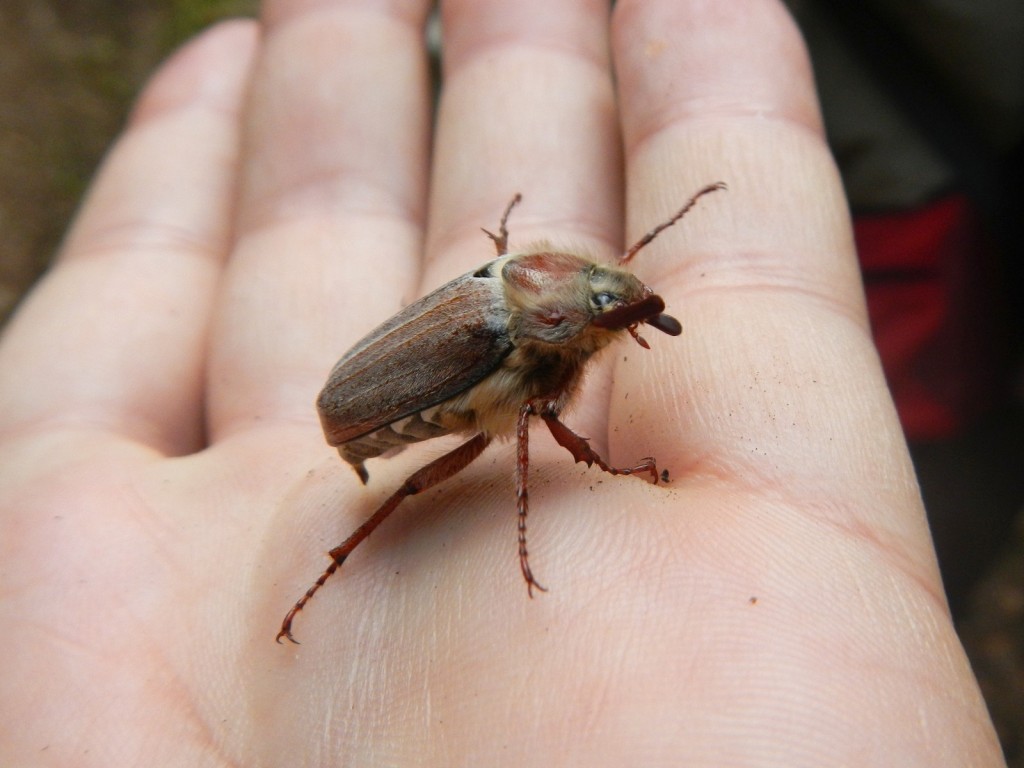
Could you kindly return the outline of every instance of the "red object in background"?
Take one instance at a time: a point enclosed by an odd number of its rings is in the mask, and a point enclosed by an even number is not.
[[[911,441],[945,439],[955,436],[1000,400],[999,349],[1005,340],[997,337],[998,318],[1002,310],[1001,294],[993,277],[994,256],[977,214],[963,194],[950,194],[916,210],[854,216],[854,231],[864,278],[873,333],[905,432]]]

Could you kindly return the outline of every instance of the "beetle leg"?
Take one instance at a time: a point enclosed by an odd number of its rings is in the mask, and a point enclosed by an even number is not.
[[[644,247],[652,241],[661,232],[674,224],[693,208],[699,198],[714,191],[727,189],[725,182],[717,182],[706,186],[693,195],[682,208],[667,221],[657,226],[648,232],[619,258],[618,265],[625,265]]]
[[[627,330],[640,346],[646,349],[650,349],[648,342],[638,333],[636,323],[627,327]]]
[[[526,538],[526,525],[528,510],[528,491],[527,484],[529,461],[528,435],[529,419],[536,411],[532,403],[526,402],[520,409],[517,424],[517,449],[516,484],[518,523],[518,551],[521,570],[528,587],[528,593],[531,599],[534,586],[541,591],[548,591],[534,577],[529,565]]]
[[[513,207],[521,201],[521,193],[516,193],[506,208],[500,221],[499,230],[499,234],[496,235],[485,229],[482,230],[488,237],[494,241],[498,257],[508,254],[508,238],[507,221]]]
[[[481,432],[462,445],[425,466],[410,476],[396,492],[353,533],[341,544],[330,551],[332,562],[324,572],[290,610],[283,621],[276,639],[279,643],[283,636],[296,643],[291,631],[291,625],[296,615],[361,542],[366,539],[405,498],[419,493],[455,475],[481,454],[491,439]]]
[[[629,468],[617,468],[609,466],[602,457],[590,447],[587,439],[576,434],[559,420],[557,413],[550,409],[543,409],[540,414],[557,443],[570,451],[576,462],[584,462],[589,466],[596,464],[604,471],[614,475],[629,475],[645,472],[650,472],[653,484],[657,484],[659,477],[655,459],[651,457],[644,458],[636,466]]]

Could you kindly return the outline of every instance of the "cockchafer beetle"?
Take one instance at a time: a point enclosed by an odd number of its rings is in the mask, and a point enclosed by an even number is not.
[[[625,331],[646,349],[650,347],[637,330],[643,323],[674,337],[682,332],[678,320],[664,313],[665,301],[623,267],[662,231],[676,223],[705,195],[727,187],[719,181],[702,188],[670,219],[652,229],[622,255],[614,268],[571,253],[547,251],[508,253],[507,220],[521,196],[515,195],[500,220],[498,234],[483,230],[495,245],[498,257],[476,270],[455,279],[408,306],[362,339],[337,362],[316,402],[326,439],[367,483],[366,461],[413,443],[453,433],[471,434],[471,439],[412,474],[360,527],[330,553],[331,564],[286,615],[277,637],[295,641],[290,628],[297,613],[355,549],[405,499],[452,477],[480,455],[493,439],[515,436],[517,443],[516,479],[519,563],[531,597],[535,588],[544,591],[529,567],[526,539],[529,418],[539,415],[557,442],[576,459],[615,475],[648,473],[655,484],[660,477],[652,456],[627,469],[610,466],[559,418],[578,388],[589,359]]]

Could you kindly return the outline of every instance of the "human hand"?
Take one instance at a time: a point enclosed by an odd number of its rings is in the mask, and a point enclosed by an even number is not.
[[[448,2],[445,9],[445,86],[434,131],[420,27],[429,4],[275,1],[266,5],[264,37],[249,23],[224,24],[185,49],[154,80],[98,178],[57,264],[8,328],[0,348],[0,534],[7,647],[0,760],[4,764],[487,765],[1000,764],[999,747],[947,612],[915,481],[869,334],[842,188],[823,138],[809,67],[798,35],[779,3],[619,2],[611,28],[617,100],[600,2]],[[550,236],[607,260],[703,186],[720,178],[729,184],[642,252],[632,265],[683,323],[682,337],[653,336],[649,353],[626,341],[597,361],[568,423],[618,465],[652,454],[673,476],[667,487],[583,468],[538,429],[532,442],[530,542],[534,571],[550,591],[529,601],[516,563],[513,445],[494,445],[460,476],[403,504],[301,613],[295,627],[301,647],[273,643],[283,614],[325,565],[323,552],[343,539],[413,470],[440,453],[428,443],[371,464],[368,487],[324,444],[312,402],[332,364],[353,342],[412,298],[490,259],[493,246],[483,235],[516,190],[525,196],[510,225],[512,247]]]

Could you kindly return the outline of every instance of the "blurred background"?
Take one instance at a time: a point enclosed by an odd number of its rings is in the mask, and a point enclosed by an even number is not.
[[[1011,767],[1024,768],[1024,334],[1024,6],[1020,0],[848,0],[842,3],[789,0],[810,47],[832,148],[843,173],[851,206],[874,332],[917,468],[956,624],[980,681]],[[124,122],[132,100],[159,62],[182,41],[219,18],[256,14],[257,0],[4,0],[0,7],[0,328],[51,261],[97,165]]]

